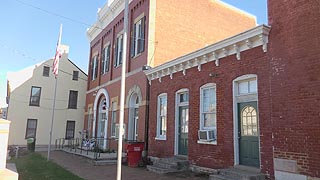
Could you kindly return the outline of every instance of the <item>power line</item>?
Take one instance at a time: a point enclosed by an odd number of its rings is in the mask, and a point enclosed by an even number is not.
[[[29,100],[28,102],[19,100],[17,99],[13,99],[15,98],[10,97],[10,101],[14,101],[18,103],[19,103],[27,104],[29,107]],[[41,109],[52,110],[52,107],[37,106],[34,106]],[[69,108],[65,107],[67,108],[55,108],[55,110],[69,110]],[[77,109],[86,108],[84,107],[80,107]]]
[[[70,21],[73,22],[84,25],[88,27],[91,27],[103,30],[103,29],[97,26],[92,26],[89,24],[85,22],[81,21],[71,18],[65,16],[57,13],[52,12],[48,10],[33,5],[19,0],[14,0],[17,2],[26,6],[29,6],[30,7],[38,10],[48,14],[51,15],[59,17]]]
[[[74,75],[64,70],[62,70],[59,66],[59,72],[61,72],[71,76],[72,76]],[[52,65],[45,63],[44,64],[44,65],[49,66],[50,68],[54,67]],[[80,77],[77,78],[85,81],[86,81],[88,80]]]
[[[56,16],[70,21],[78,24],[85,25],[86,27],[90,27],[98,29],[103,31],[104,29],[100,27],[95,25],[91,25],[88,23],[75,19],[69,17],[56,13],[50,11],[40,7],[18,0],[14,0],[17,2],[26,6],[28,6],[35,9],[50,15]],[[152,40],[148,40],[145,38],[139,38],[139,39],[152,42],[153,43],[157,43]],[[132,38],[136,38],[135,36],[131,35],[128,37]]]
[[[24,57],[28,59],[30,59],[34,61],[38,61],[35,57],[29,56],[27,53],[23,53],[23,52],[13,48],[3,44],[1,44],[0,45],[2,45],[3,48],[10,49],[13,53]],[[62,69],[61,70],[61,65],[59,68],[59,72],[61,72],[67,74],[71,76],[72,76],[74,75]],[[50,67],[51,69],[52,67],[53,66],[47,63],[42,63],[45,65]],[[88,80],[80,77],[77,78],[85,81],[86,81]]]

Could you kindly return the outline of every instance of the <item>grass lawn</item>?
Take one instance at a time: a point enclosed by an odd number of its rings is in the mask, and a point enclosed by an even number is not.
[[[43,180],[47,179],[52,180],[83,180],[83,179],[75,175],[58,165],[53,162],[49,161],[49,162],[43,157],[39,154],[35,153],[31,153],[25,156],[21,157],[17,159],[13,159],[9,162],[11,162],[15,163],[19,174],[19,180]]]

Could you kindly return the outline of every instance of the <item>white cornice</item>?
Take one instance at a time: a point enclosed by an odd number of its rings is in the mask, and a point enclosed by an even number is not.
[[[152,68],[148,70],[144,71],[147,76],[150,84],[152,80],[158,79],[161,83],[161,77],[169,75],[172,80],[174,74],[181,71],[184,76],[186,74],[186,70],[190,68],[197,67],[200,72],[201,70],[201,65],[215,60],[215,66],[219,66],[219,59],[232,55],[236,55],[235,60],[241,60],[241,52],[242,52],[255,47],[262,46],[262,49],[265,53],[267,50],[268,37],[270,29],[271,28],[265,25],[261,25],[226,39],[193,52],[184,56],[182,56],[173,60],[156,67]]]
[[[98,12],[97,15],[97,21],[88,29],[87,30],[87,37],[89,41],[90,42],[100,34],[104,28],[114,20],[124,9],[124,0],[114,0],[109,6],[107,2]],[[131,1],[133,0],[129,0],[129,3],[133,2]]]

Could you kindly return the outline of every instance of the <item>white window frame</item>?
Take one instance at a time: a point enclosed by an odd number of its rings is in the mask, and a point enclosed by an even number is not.
[[[139,55],[144,51],[145,29],[145,18],[144,13],[143,13],[135,19],[132,32],[132,39],[131,43],[133,43],[131,49],[131,57],[135,57]]]
[[[114,66],[117,67],[118,67],[123,63],[122,61],[123,51],[122,47],[123,41],[123,32],[119,32],[121,33],[118,33],[116,40],[116,53],[115,51],[116,55],[115,62]],[[122,42],[122,43],[120,43],[118,42]],[[121,58],[120,56],[121,54]]]
[[[237,95],[239,96],[251,94],[256,94],[258,90],[257,87],[257,79],[255,78],[252,78],[243,80],[237,82],[238,86],[237,87],[238,89],[237,90],[238,94]],[[240,93],[240,85],[243,83],[248,83],[246,84],[247,86],[247,91],[249,92],[244,93]],[[251,89],[251,84],[254,82],[255,84],[255,88],[257,89]]]
[[[113,101],[111,104],[111,137],[114,138],[116,137],[116,129],[115,131],[116,127],[117,109],[117,101]]]
[[[88,107],[88,114],[87,129],[87,134],[88,138],[91,138],[92,136],[92,126],[93,118],[92,107]]]
[[[108,42],[103,49],[103,57],[101,63],[102,63],[101,66],[102,64],[101,69],[101,74],[106,74],[109,70],[111,55],[111,47],[110,42]],[[109,55],[108,57],[108,53],[109,51]]]
[[[161,129],[160,128],[161,118],[160,111],[161,107],[160,103],[162,98],[166,98],[166,109],[165,113],[166,111],[165,117],[166,125],[167,123],[167,93],[163,93],[159,95],[158,94],[157,109],[157,121],[156,138],[154,139],[159,140],[166,140],[166,135],[161,135],[160,133]],[[164,128],[167,129],[167,127]]]
[[[256,74],[248,74],[240,76],[233,80],[233,127],[233,131],[234,155],[234,163],[235,165],[239,164],[239,153],[238,134],[238,127],[239,129],[238,122],[238,103],[256,101],[259,105],[258,101],[258,88],[259,84],[258,77]],[[239,91],[239,82],[249,81],[247,80],[249,80],[255,80],[257,83],[257,92],[249,94],[240,94]],[[259,140],[259,149],[260,147],[260,138]],[[258,106],[257,110],[259,111],[259,106]]]
[[[197,142],[200,144],[212,144],[216,145],[217,143],[217,97],[217,91],[216,84],[214,83],[208,83],[200,87],[200,101],[199,118],[199,130],[214,130],[215,140],[213,141],[207,142],[198,140]],[[204,127],[203,104],[203,91],[207,89],[210,89],[213,88],[215,92],[214,94],[215,102],[215,112],[212,113],[215,113],[215,119],[216,121],[214,126],[208,127]]]
[[[96,78],[97,73],[96,70],[97,72],[98,55],[97,54],[93,56],[91,66],[91,72],[92,70],[91,79],[92,81],[96,79],[97,77]]]

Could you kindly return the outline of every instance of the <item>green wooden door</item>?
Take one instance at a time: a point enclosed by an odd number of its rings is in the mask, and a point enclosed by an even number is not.
[[[239,132],[238,130],[239,136],[239,157],[240,163],[241,165],[245,165],[259,167],[260,164],[259,159],[260,152],[259,151],[259,134],[258,119],[257,102],[248,102],[244,103],[239,103],[238,106]]]
[[[189,110],[188,106],[183,106],[179,107],[179,123],[178,142],[179,140],[178,147],[178,154],[181,155],[187,155],[188,153],[188,124],[189,114]]]

